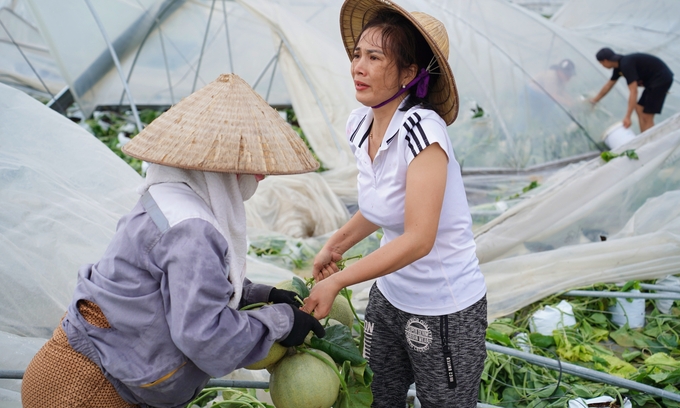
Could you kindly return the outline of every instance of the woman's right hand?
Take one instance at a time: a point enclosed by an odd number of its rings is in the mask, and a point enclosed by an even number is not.
[[[326,278],[339,271],[336,263],[342,259],[342,254],[333,251],[324,247],[316,256],[314,260],[312,273],[316,283]]]

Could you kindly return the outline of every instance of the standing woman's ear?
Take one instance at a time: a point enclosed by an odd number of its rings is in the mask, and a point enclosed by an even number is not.
[[[401,87],[410,83],[417,76],[418,72],[418,66],[415,64],[411,64],[411,65],[402,71],[402,76],[400,86]]]

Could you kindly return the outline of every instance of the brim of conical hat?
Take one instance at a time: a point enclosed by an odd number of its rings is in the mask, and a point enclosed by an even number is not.
[[[440,50],[436,42],[425,27],[413,15],[393,2],[384,0],[346,0],[340,11],[340,25],[342,38],[348,57],[352,59],[356,41],[363,28],[380,10],[387,9],[397,12],[405,17],[418,29],[432,49],[439,67],[434,70],[433,75],[439,75],[438,81],[429,91],[430,100],[436,111],[444,120],[448,126],[453,123],[457,117],[459,109],[459,100],[457,88],[454,77],[447,58],[449,50]]]
[[[122,148],[123,152],[133,157],[152,163],[192,170],[248,174],[297,174],[313,171],[319,168],[319,164],[312,155],[301,138],[281,116],[242,79],[234,73],[220,76],[214,81],[185,98],[158,117]]]

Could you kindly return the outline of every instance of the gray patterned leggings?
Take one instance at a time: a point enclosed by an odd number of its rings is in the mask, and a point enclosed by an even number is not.
[[[400,408],[405,406],[409,386],[415,381],[418,399],[424,408],[475,408],[477,404],[480,381],[486,356],[485,335],[487,324],[487,307],[486,296],[464,310],[445,316],[426,316],[409,314],[393,307],[374,284],[371,289],[365,319],[365,344],[364,353],[374,374],[372,386],[373,408]]]

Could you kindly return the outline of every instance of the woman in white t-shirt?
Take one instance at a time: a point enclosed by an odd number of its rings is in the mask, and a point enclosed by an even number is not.
[[[406,11],[392,2],[377,0],[346,0],[341,11],[341,29],[346,49],[352,61],[351,73],[354,80],[357,100],[365,106],[352,112],[347,125],[347,138],[357,160],[359,211],[331,237],[315,258],[313,272],[317,282],[302,308],[320,318],[328,314],[333,300],[341,288],[378,278],[372,288],[366,313],[364,354],[375,375],[372,386],[375,407],[403,407],[409,386],[415,381],[418,398],[423,407],[475,407],[485,358],[486,286],[478,265],[469,212],[459,165],[456,160],[445,128],[457,117],[458,99],[454,78],[448,63],[448,37],[443,23],[426,14]],[[379,228],[384,232],[380,249],[340,271],[335,263],[341,259],[342,253]]]

